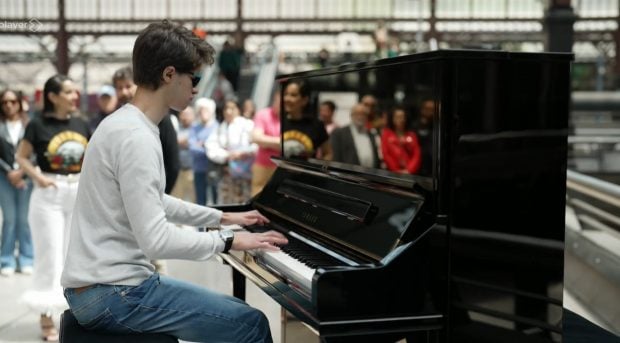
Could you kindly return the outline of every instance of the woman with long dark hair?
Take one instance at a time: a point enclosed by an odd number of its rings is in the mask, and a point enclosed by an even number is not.
[[[55,75],[45,82],[43,93],[44,106],[42,115],[32,120],[26,128],[24,136],[18,147],[17,162],[36,183],[31,197],[28,220],[31,227],[35,256],[32,288],[24,294],[23,299],[31,308],[38,310],[41,314],[41,326],[44,340],[58,340],[58,334],[51,317],[52,313],[67,308],[67,304],[63,296],[60,279],[65,258],[72,212],[77,194],[78,182],[85,150],[90,134],[88,124],[83,120],[72,115],[77,111],[76,105],[78,95],[74,82],[65,75]],[[34,154],[39,168],[33,165],[29,158]]]
[[[25,173],[15,161],[15,153],[18,143],[22,139],[28,120],[28,114],[23,110],[22,103],[23,99],[20,92],[8,89],[0,92],[0,205],[3,215],[0,255],[0,274],[4,276],[11,276],[17,270],[24,274],[32,274],[33,252],[31,236],[27,218],[29,201],[32,189],[32,182],[25,177]],[[17,256],[15,253],[16,247],[18,247]]]

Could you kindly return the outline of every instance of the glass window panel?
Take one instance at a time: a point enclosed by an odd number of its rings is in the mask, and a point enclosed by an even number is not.
[[[27,4],[28,16],[35,19],[49,19],[58,17],[58,11],[57,2],[53,1],[45,0],[27,0]]]
[[[353,17],[354,11],[354,0],[340,0],[336,1],[330,0],[317,0],[318,4],[317,13],[318,17],[322,18],[341,17]]]
[[[586,1],[582,0],[574,4],[576,11],[580,16],[585,17],[605,17],[618,16],[618,0],[608,0]]]
[[[134,18],[167,18],[166,7],[166,0],[134,0]]]
[[[505,1],[493,0],[472,0],[472,13],[474,17],[479,18],[494,18],[501,17],[505,16],[506,12],[505,5]]]
[[[309,18],[315,17],[315,1],[280,1],[281,10],[281,14],[282,18],[298,18],[302,17]]]
[[[184,0],[182,1],[175,1],[171,2],[170,11],[170,18],[195,18],[202,17],[201,13],[203,9],[202,0]]]
[[[101,5],[100,12],[101,10],[101,18],[124,19],[130,18],[132,11],[131,7],[132,3],[126,0],[105,0]]]
[[[215,1],[207,0],[203,0],[205,5],[205,11],[204,16],[207,18],[236,18],[237,14],[237,0],[221,0]],[[248,2],[255,2],[253,0]],[[245,1],[245,3],[249,1]]]
[[[8,0],[0,2],[0,13],[2,13],[2,17],[7,18],[24,18],[28,16],[24,12],[24,5],[23,1],[17,0]]]
[[[471,14],[470,5],[471,7],[471,0],[436,0],[436,16],[440,18],[456,18],[469,17]]]
[[[280,13],[280,1],[276,0],[252,0],[250,1],[244,1],[243,4],[244,8],[243,9],[244,17],[249,18],[264,18],[268,17],[271,18],[275,17],[279,17]]]
[[[542,18],[544,10],[542,1],[537,0],[509,0],[508,7],[508,16],[512,18],[521,18],[525,17],[530,18]]]
[[[394,0],[393,16],[397,18],[416,18],[420,17],[421,12],[422,17],[426,18],[430,17],[430,0]]]
[[[91,19],[97,17],[97,0],[65,0],[65,14],[66,18],[71,19]]]
[[[381,0],[357,0],[355,6],[356,11],[355,14],[358,17],[371,17],[375,18],[379,17],[384,18],[390,18],[392,14],[391,1]]]

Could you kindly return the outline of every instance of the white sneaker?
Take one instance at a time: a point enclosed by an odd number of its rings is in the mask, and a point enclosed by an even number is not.
[[[15,273],[15,269],[10,267],[5,267],[0,269],[0,275],[5,276],[11,276]]]
[[[26,275],[32,275],[33,271],[33,267],[31,266],[25,266],[27,267],[23,267],[20,269],[20,273]]]

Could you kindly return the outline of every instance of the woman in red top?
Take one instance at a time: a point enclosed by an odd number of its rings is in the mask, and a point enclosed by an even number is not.
[[[417,135],[409,127],[409,123],[410,119],[403,107],[395,107],[388,117],[387,125],[383,130],[381,136],[381,147],[384,160],[388,170],[395,172],[406,174],[414,174],[419,170],[421,163],[421,151]]]

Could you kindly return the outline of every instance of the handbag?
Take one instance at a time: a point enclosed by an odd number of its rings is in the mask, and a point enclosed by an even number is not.
[[[229,160],[228,165],[228,171],[230,175],[233,179],[241,179],[250,180],[252,177],[251,167],[252,167],[255,158],[243,158],[245,159]]]

